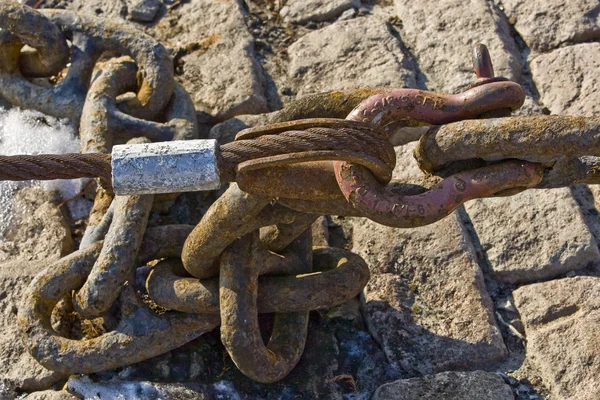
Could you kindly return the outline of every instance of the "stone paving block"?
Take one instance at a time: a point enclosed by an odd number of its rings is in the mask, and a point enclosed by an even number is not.
[[[70,230],[60,210],[51,202],[52,196],[39,188],[29,188],[21,190],[15,197],[17,213],[10,224],[7,236],[0,240],[0,327],[0,381],[8,382],[14,388],[29,391],[46,389],[61,379],[66,378],[61,374],[50,371],[40,365],[28,354],[21,341],[21,335],[17,325],[17,311],[26,289],[31,280],[52,262],[73,251],[73,243]]]
[[[402,38],[416,59],[420,70],[426,76],[426,85],[429,90],[451,92],[458,92],[474,81],[475,77],[472,66],[471,56],[473,45],[478,42],[485,44],[489,49],[497,76],[503,76],[509,79],[518,81],[521,75],[521,57],[514,41],[510,34],[509,27],[504,17],[500,15],[490,2],[483,0],[460,1],[454,0],[395,0],[398,16],[402,22]]]
[[[511,197],[503,197],[473,200],[465,204],[465,208],[487,258],[488,266],[493,276],[503,282],[517,284],[551,279],[564,273],[584,267],[589,264],[600,261],[600,256],[595,239],[584,221],[577,203],[568,188],[546,190],[530,190]]]
[[[130,3],[128,11],[129,17],[133,20],[143,22],[149,22],[153,20],[160,8],[161,4],[160,0],[130,0]]]
[[[59,391],[49,390],[44,391],[36,392],[30,394],[25,397],[26,400],[76,400],[79,398],[64,390]]]
[[[34,276],[47,265],[37,262],[20,262],[0,263],[0,324],[2,328],[0,332],[0,380],[7,382],[12,386],[20,390],[32,391],[48,389],[52,385],[67,376],[46,369],[31,357],[22,344],[20,331],[17,325],[17,310],[26,288]]]
[[[17,260],[30,261],[42,261],[55,260],[73,251],[74,245],[69,226],[62,212],[56,205],[58,201],[54,193],[46,192],[37,186],[19,190],[15,195],[15,214],[5,232],[0,232],[0,263]]]
[[[592,400],[600,398],[600,386],[598,378],[600,371],[600,277],[576,277],[523,286],[512,293],[524,324],[527,340],[527,356],[532,366],[536,368],[545,386],[551,390],[552,399],[559,400],[565,399]]]
[[[585,43],[558,49],[536,57],[530,62],[533,79],[540,94],[542,103],[554,114],[592,116],[600,113],[600,80],[597,75],[600,70],[600,43]]]
[[[127,14],[128,5],[126,0],[54,0],[47,0],[41,5],[45,8],[64,8],[79,13],[83,13],[94,16],[98,16],[103,18],[118,19],[124,19]]]
[[[416,83],[412,63],[402,51],[399,41],[392,34],[384,21],[376,17],[364,17],[334,23],[326,27],[307,34],[291,45],[288,50],[290,61],[287,77],[294,82],[298,97],[321,92],[366,87],[386,86],[403,87],[415,87]]]
[[[253,115],[242,115],[231,118],[212,127],[209,133],[209,138],[217,140],[219,144],[225,144],[234,141],[236,135],[243,129],[265,125],[269,122],[269,118],[272,113],[267,114]]]
[[[575,185],[571,187],[571,191],[579,206],[588,227],[596,240],[596,243],[600,243],[600,217],[599,219],[600,211],[600,185]]]
[[[502,9],[528,46],[533,50],[539,52],[544,52],[568,43],[575,43],[600,38],[599,4],[597,0],[570,0],[566,1],[546,0],[495,0],[501,4]]]
[[[226,0],[217,2],[210,0],[196,0],[189,2],[184,2],[166,15],[153,27],[146,31],[168,47],[179,49],[180,54],[177,65],[177,79],[191,95],[197,110],[221,120],[237,115],[267,112],[267,105],[264,93],[266,84],[262,69],[256,58],[253,38],[246,27],[247,14],[241,0]]]
[[[357,8],[361,6],[360,0],[288,0],[285,5],[280,11],[280,15],[284,20],[296,23],[304,23],[310,21],[326,21],[334,18],[342,14],[343,12],[352,8]]]
[[[443,392],[443,400],[459,400],[470,399],[493,400],[515,400],[511,389],[498,374],[481,371],[473,372],[446,372],[434,375],[397,381],[383,385],[375,392],[373,400],[439,400]]]
[[[486,290],[482,274],[476,261],[472,245],[456,213],[435,224],[415,229],[397,229],[386,227],[365,219],[353,219],[353,249],[367,261],[371,270],[371,278],[364,291],[364,314],[371,332],[384,350],[389,361],[399,368],[402,376],[409,377],[454,369],[481,366],[504,358],[507,353],[501,334],[494,320],[492,302]],[[413,144],[397,148],[397,164],[394,178],[405,182],[418,180],[421,175],[412,156]]]

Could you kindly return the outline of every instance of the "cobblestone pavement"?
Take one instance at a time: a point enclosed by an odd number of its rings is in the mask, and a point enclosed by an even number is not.
[[[599,188],[582,186],[561,189],[528,191],[513,197],[475,200],[438,223],[423,228],[398,230],[360,219],[328,217],[329,244],[351,248],[366,259],[373,275],[361,298],[332,310],[312,313],[306,351],[296,369],[283,381],[269,386],[255,383],[242,376],[227,357],[216,333],[209,334],[176,351],[127,368],[68,381],[69,390],[82,396],[113,390],[172,398],[241,399],[251,398],[394,399],[600,399],[600,253]],[[205,135],[227,143],[240,128],[268,123],[269,115],[293,99],[324,91],[375,86],[413,87],[446,92],[462,91],[474,78],[470,58],[472,44],[482,42],[488,46],[498,75],[518,81],[527,89],[527,100],[520,114],[600,115],[600,1],[594,0],[212,0],[46,0],[38,6],[66,8],[103,17],[122,19],[159,39],[175,54],[177,78],[192,95]],[[60,390],[68,378],[38,367],[15,340],[15,315],[22,290],[38,270],[39,261],[56,259],[73,247],[67,219],[47,200],[32,217],[28,212],[14,220],[29,242],[18,251],[0,245],[0,308],[4,327],[0,332],[0,398],[15,389],[34,393],[27,399],[67,399],[72,395]],[[199,193],[183,195],[169,213],[153,219],[196,222],[206,204]],[[403,180],[420,172],[412,158],[413,144],[396,147],[398,162],[394,179]],[[16,274],[14,265],[28,264]]]

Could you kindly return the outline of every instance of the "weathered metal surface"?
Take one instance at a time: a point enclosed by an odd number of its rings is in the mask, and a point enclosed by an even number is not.
[[[114,194],[100,187],[99,187],[96,192],[93,205],[88,219],[88,223],[80,244],[80,250],[88,246],[99,240],[103,240],[111,224],[114,210],[113,202]]]
[[[0,155],[0,180],[22,181],[31,180],[51,180],[59,178],[66,179],[74,179],[84,177],[99,177],[102,179],[111,179],[110,157],[105,155],[96,153],[92,154],[84,154],[72,153],[56,155],[52,154],[34,155],[18,155],[8,156]]]
[[[137,118],[127,115],[117,108],[116,99],[118,95],[136,87],[136,66],[126,58],[121,58],[104,63],[101,67],[96,79],[91,86],[83,110],[80,126],[81,148],[82,152],[92,152],[109,153],[115,140],[124,139],[123,133],[131,131],[156,140],[161,139],[168,139],[181,140],[194,139],[198,137],[197,125],[194,106],[189,96],[181,86],[176,84],[172,97],[164,113],[167,123],[158,123]],[[107,210],[114,194],[108,193],[101,188],[97,195],[92,213],[82,241],[82,245],[89,243],[91,238],[102,239],[107,229],[107,225],[103,224],[103,230],[96,230],[96,225],[101,221],[103,213]],[[110,186],[103,183],[106,188]]]
[[[271,196],[278,199],[285,199],[324,200],[343,199],[343,195],[338,186],[331,161],[316,161],[305,163],[271,167],[263,169],[242,171],[236,174],[236,182],[242,190],[263,196]]]
[[[117,96],[136,89],[138,70],[136,64],[127,57],[117,58],[99,65],[100,71],[91,86],[87,95],[81,120],[80,129],[82,152],[110,153],[114,141],[122,142],[135,137],[143,136],[153,141],[185,140],[198,138],[194,104],[182,87],[176,83],[171,98],[164,111],[156,114],[164,116],[165,124],[134,117],[122,111],[122,103],[117,104]]]
[[[290,121],[309,118],[344,118],[362,101],[371,96],[393,88],[385,87],[377,87],[373,88],[363,88],[340,91],[335,91],[308,96],[294,101],[287,105],[281,110],[275,113],[270,122],[275,123]]]
[[[173,89],[173,67],[171,59],[166,49],[149,36],[125,25],[106,20],[79,15],[62,10],[44,10],[40,12],[13,2],[7,2],[0,11],[0,22],[4,21],[3,27],[7,29],[0,37],[0,94],[12,104],[37,110],[53,116],[70,118],[79,121],[94,65],[104,51],[114,51],[131,56],[136,62],[144,77],[135,98],[128,101],[122,106],[123,111],[136,117],[149,119],[154,117],[162,111],[169,102]],[[64,36],[71,40],[71,64],[65,77],[54,87],[42,87],[27,80],[21,73],[27,74],[27,68],[20,70],[21,49],[24,42],[31,45],[38,51],[30,53],[25,64],[33,66],[41,64],[30,60],[39,59],[44,54],[60,49],[57,60],[52,59],[52,68],[45,68],[47,78],[64,68],[69,52],[65,51]],[[54,26],[47,32],[55,32],[58,28],[62,33],[56,40],[46,37],[44,31],[40,26]],[[32,67],[33,76],[40,76],[43,68]],[[17,14],[20,24],[15,24],[13,20]],[[59,61],[65,61],[64,65],[59,65]]]
[[[415,152],[416,157],[421,167],[428,172],[433,172],[455,161],[477,158],[489,161],[495,161],[508,158],[515,158],[548,164],[552,163],[563,157],[575,157],[598,154],[600,147],[600,119],[592,117],[555,116],[538,115],[534,116],[462,121],[432,128],[422,137]]]
[[[598,161],[595,155],[600,153],[600,119],[591,117],[551,116],[541,115],[534,116],[462,121],[437,127],[432,127],[421,139],[415,151],[415,156],[421,168],[430,173],[434,173],[449,165],[471,159],[479,159],[487,161],[494,161],[513,158],[542,164],[545,168],[544,178],[537,187],[558,187],[579,183],[598,183]]]
[[[220,311],[222,340],[233,361],[244,374],[259,382],[273,382],[281,379],[289,373],[301,356],[306,338],[307,312],[314,306],[333,305],[356,295],[366,283],[368,272],[363,261],[351,263],[356,269],[348,268],[320,274],[303,276],[312,270],[312,253],[310,243],[310,226],[317,216],[305,215],[277,206],[270,205],[270,199],[242,192],[234,183],[211,207],[197,226],[186,240],[182,254],[183,265],[187,272],[200,279],[177,277],[174,264],[166,264],[167,269],[159,265],[148,277],[147,288],[150,295],[160,305],[189,312],[211,312]],[[286,310],[276,314],[274,327],[269,343],[265,346],[259,329],[257,316],[263,301],[267,310]],[[266,277],[262,280],[261,301],[258,296],[259,278],[263,274],[291,274],[292,276],[272,278]],[[219,275],[219,300],[217,300],[217,281],[208,278]],[[262,227],[270,227],[262,232],[260,241],[258,230]],[[268,250],[281,252],[277,256]]]
[[[315,161],[342,159],[355,162],[369,168],[382,182],[389,182],[395,162],[395,154],[391,145],[387,139],[387,132],[372,125],[349,121],[320,118],[280,123],[257,129],[251,129],[240,132],[234,142],[221,146],[222,160],[221,164],[226,180],[231,181],[237,180],[237,175],[252,171]]]
[[[101,201],[95,201],[83,236],[80,243],[79,249],[82,249],[96,242],[104,239],[111,225],[114,214],[114,204],[112,201],[112,197],[110,197],[109,205],[107,209],[103,210],[98,210],[98,208],[104,205]],[[93,220],[92,217],[94,211],[98,211],[103,214],[100,220]],[[98,198],[98,194],[103,192],[103,190],[99,188],[96,199]]]
[[[114,201],[114,214],[101,252],[86,282],[74,297],[75,308],[80,315],[87,319],[99,317],[106,313],[117,298],[125,282],[132,277],[136,266],[136,258],[142,240],[153,201],[153,195],[143,195],[139,196],[117,196]]]
[[[361,211],[361,215],[381,224],[401,228],[415,227],[433,223],[445,217],[465,202],[476,198],[491,197],[510,189],[525,189],[533,187],[542,180],[543,167],[534,163],[513,161],[496,164],[486,167],[455,174],[446,179],[423,194],[408,196],[399,196],[377,184],[368,171],[361,170],[358,166],[342,165],[338,177],[342,181],[341,188],[342,192],[349,193],[348,200]]]
[[[527,188],[535,186],[541,179],[541,167],[528,163],[507,163],[448,177],[427,193],[413,196],[400,196],[396,195],[374,180],[372,174],[364,167],[343,161],[334,161],[334,168],[337,181],[344,196],[361,215],[385,225],[396,227],[413,227],[432,223],[448,215],[464,201],[478,197],[492,196],[512,188]],[[464,119],[470,119],[499,110],[514,109],[522,105],[525,95],[523,89],[516,83],[492,77],[493,68],[483,45],[474,48],[474,65],[479,81],[461,94],[449,96],[409,89],[399,89],[375,95],[363,101],[348,115],[347,119],[373,123],[383,126],[402,119],[415,120],[430,124],[443,124]]]
[[[0,26],[18,36],[23,43],[39,51],[27,51],[19,55],[19,69],[24,75],[29,77],[50,76],[60,72],[69,60],[69,48],[65,37],[58,27],[38,13],[32,12],[28,9],[15,2],[5,1],[0,4]],[[7,33],[3,32],[4,38],[8,37]]]
[[[87,242],[92,238],[104,239],[104,230],[106,230],[106,240],[101,253],[93,268],[87,281],[73,299],[74,307],[82,317],[89,319],[99,317],[106,313],[117,298],[124,284],[134,274],[136,256],[140,246],[154,199],[153,195],[127,196],[117,196],[106,211],[111,210],[111,215],[106,223],[92,228],[95,233],[86,235]],[[142,137],[130,140],[130,143],[147,144],[150,140]]]
[[[486,46],[480,43],[476,43],[473,48],[473,55],[472,59],[473,63],[473,67],[475,74],[478,79],[486,79],[493,78],[495,75],[493,66],[489,52]]]
[[[146,136],[154,140],[188,139],[197,137],[195,110],[189,96],[182,87],[174,83],[172,61],[165,48],[143,33],[115,23],[77,15],[61,10],[44,10],[43,14],[15,3],[4,2],[0,8],[0,25],[4,29],[0,35],[0,92],[12,104],[81,122],[82,151],[108,153],[114,143],[138,136]],[[138,299],[131,285],[135,269],[141,261],[180,255],[183,242],[190,231],[190,227],[148,230],[145,245],[142,241],[153,196],[118,197],[111,207],[112,195],[99,189],[88,231],[82,241],[82,250],[54,264],[31,285],[31,301],[21,311],[19,319],[28,349],[36,359],[49,368],[67,373],[89,373],[126,365],[152,357],[180,346],[219,324],[219,317],[171,313],[158,316]],[[117,309],[119,323],[115,329],[99,337],[76,340],[59,336],[50,323],[51,313],[60,300],[63,305],[76,290],[75,308],[83,318],[93,318]],[[48,77],[65,69],[70,54],[71,63],[65,76],[53,87],[38,86],[25,78],[36,76]],[[128,59],[111,60],[100,66],[88,94],[88,88],[98,57],[108,50],[131,56],[136,64]],[[117,105],[117,96],[129,91],[137,92],[136,96]],[[24,42],[35,49],[29,52],[21,51]],[[160,118],[164,123],[151,122],[148,118]],[[108,237],[104,243],[100,241],[106,233]],[[70,50],[65,38],[71,42]]]
[[[140,145],[148,144],[148,139],[159,140],[197,138],[197,127],[194,109],[187,93],[177,85],[163,114],[168,122],[160,123],[148,121],[126,114],[118,108],[116,99],[119,95],[136,89],[137,66],[128,58],[117,58],[100,65],[99,71],[87,94],[80,125],[81,146],[83,152],[95,151],[105,153],[110,151],[115,141],[137,136],[147,137],[143,140],[133,139],[130,143]],[[88,280],[74,298],[75,309],[85,318],[96,318],[107,312],[117,298],[125,282],[130,279],[136,267],[136,256],[151,208],[153,204],[154,196],[145,194],[131,197],[118,197],[113,208],[114,216],[109,214],[101,223],[88,225],[82,241],[82,248],[94,240],[104,239],[104,235],[108,235],[102,252]],[[100,206],[96,221],[107,208]],[[105,204],[106,195],[101,191],[100,203]]]
[[[362,258],[346,250],[331,247],[313,248],[313,273],[284,276],[259,276],[258,283],[257,309],[259,313],[281,313],[331,308],[360,293],[369,279],[368,267]],[[215,277],[201,280],[188,276],[180,261],[175,259],[168,259],[156,265],[148,277],[146,287],[151,298],[159,305],[169,309],[190,313],[198,313],[219,314],[219,279]],[[293,251],[283,251],[282,257],[293,257]]]
[[[193,276],[201,279],[216,276],[218,272],[217,260],[225,249],[236,239],[261,227],[252,223],[256,221],[256,216],[270,203],[270,199],[249,194],[242,191],[233,183],[222,196],[213,203],[200,222],[194,229],[186,241],[182,253],[182,260],[186,270]]]
[[[118,145],[112,148],[112,163],[113,189],[117,195],[149,194],[168,193],[190,191],[213,190],[219,189],[221,184],[217,160],[217,141],[209,139],[146,144]]]
[[[351,120],[373,123],[382,126],[404,119],[421,121],[427,124],[443,124],[459,120],[475,118],[480,115],[498,109],[517,109],[523,104],[525,93],[519,84],[508,81],[500,81],[474,87],[456,95],[448,95],[413,89],[394,89],[370,97],[364,101],[351,112],[347,118]]]
[[[576,158],[564,158],[560,159],[549,168],[545,168],[543,179],[535,188],[556,188],[565,187],[578,184],[600,184],[600,157],[592,156],[584,156]]]
[[[167,49],[150,36],[128,25],[110,20],[73,13],[62,10],[41,10],[42,13],[54,23],[69,34],[77,33],[86,37],[102,52],[115,51],[131,57],[137,64],[143,78],[135,98],[129,99],[123,106],[123,111],[138,118],[152,119],[164,109],[169,101],[173,92],[174,76],[172,60]]]
[[[92,245],[76,252],[52,264],[32,282],[25,297],[30,300],[23,303],[19,310],[18,320],[25,344],[32,356],[47,368],[68,374],[79,373],[91,373],[132,364],[158,355],[181,346],[217,326],[219,322],[218,316],[179,313],[175,312],[158,315],[141,302],[130,285],[126,285],[121,293],[119,302],[120,312],[120,321],[114,330],[95,338],[76,340],[59,336],[52,327],[51,322],[52,311],[58,302],[83,285],[101,251],[103,243],[98,241]],[[159,243],[145,243],[145,248],[159,248]],[[156,251],[148,257],[155,259],[163,257],[160,252]]]
[[[272,332],[267,345],[263,343],[258,320],[257,298],[258,290],[258,276],[262,272],[265,250],[259,246],[258,236],[256,232],[235,241],[222,255],[219,278],[220,290],[221,339],[236,366],[246,375],[259,382],[268,383],[280,380],[294,368],[303,352],[307,334],[308,322],[308,310],[295,312],[276,313]],[[309,228],[290,247],[302,258],[294,263],[294,270],[296,274],[308,273],[312,272],[312,236]]]

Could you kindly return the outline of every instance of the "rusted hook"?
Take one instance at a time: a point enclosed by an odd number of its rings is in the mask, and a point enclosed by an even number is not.
[[[434,222],[444,217],[465,201],[477,197],[490,196],[513,187],[526,188],[534,186],[541,180],[542,172],[541,166],[526,162],[507,164],[485,171],[476,170],[448,178],[428,192],[417,196],[398,196],[375,181],[369,171],[360,166],[337,160],[334,165],[337,182],[344,196],[360,214],[385,225],[397,227],[413,227]],[[484,45],[478,45],[474,52],[474,66],[480,82],[461,94],[451,96],[409,89],[399,89],[372,96],[361,103],[348,115],[347,119],[373,123],[383,126],[402,119],[412,119],[431,124],[442,124],[465,119],[472,119],[496,110],[515,109],[523,104],[525,93],[518,83],[492,78],[493,68]]]

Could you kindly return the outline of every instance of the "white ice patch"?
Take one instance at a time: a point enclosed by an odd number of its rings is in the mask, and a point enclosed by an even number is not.
[[[76,135],[76,128],[66,120],[60,120],[35,111],[13,108],[9,110],[0,108],[0,155],[79,153],[79,140]],[[47,190],[58,189],[65,200],[82,191],[83,183],[81,179],[76,180],[33,181],[27,182],[0,182],[0,237],[8,226],[14,212],[14,194],[18,188],[34,185],[39,186]],[[73,219],[84,218],[90,207],[78,202],[70,202],[68,205]]]
[[[232,383],[227,381],[220,381],[213,384],[215,391],[215,400],[242,400],[242,398],[239,394],[235,389]]]
[[[194,389],[187,388],[183,385],[175,383],[159,383],[144,381],[120,381],[117,377],[105,382],[94,382],[87,376],[73,377],[67,382],[67,389],[69,392],[87,400],[104,400],[108,399],[123,400],[145,400],[149,399],[160,400],[167,400],[175,397],[190,398],[196,394],[200,398],[200,393],[192,391]],[[220,381],[212,385],[214,390],[213,397],[216,400],[242,400],[242,398],[234,388],[232,383],[227,381]]]
[[[165,399],[164,395],[150,382],[137,382],[133,381],[129,382],[94,382],[88,377],[70,379],[67,384],[67,390],[87,400],[105,400],[109,399],[120,400],[139,400],[152,399],[161,400]]]

